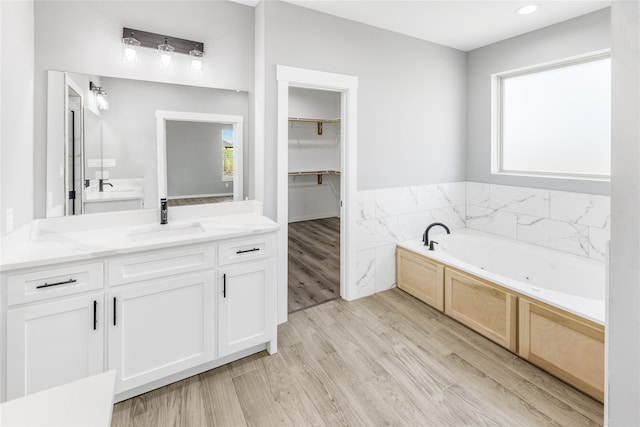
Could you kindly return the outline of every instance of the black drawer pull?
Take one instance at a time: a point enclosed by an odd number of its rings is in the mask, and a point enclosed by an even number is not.
[[[226,274],[223,274],[223,298],[226,298]]]
[[[70,279],[66,281],[64,281],[53,283],[45,283],[42,285],[36,286],[36,289],[46,288],[49,287],[63,285],[72,283],[76,283],[78,281],[75,279]]]
[[[116,326],[117,324],[116,316],[117,310],[116,301],[116,297],[114,297],[113,300],[113,325]]]
[[[261,249],[257,248],[253,248],[251,249],[243,250],[239,250],[235,253],[237,254],[240,254],[252,252],[258,251]]]
[[[93,309],[93,330],[96,330],[97,328],[97,302],[98,301],[94,300]]]

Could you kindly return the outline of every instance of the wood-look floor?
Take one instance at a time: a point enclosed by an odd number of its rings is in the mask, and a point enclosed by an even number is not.
[[[600,426],[603,421],[603,406],[597,402],[397,289],[393,289],[356,301],[336,300],[291,314],[288,323],[279,326],[279,352],[272,356],[263,352],[115,405],[112,426],[264,426],[279,425],[302,426],[383,426]]]
[[[290,313],[340,297],[340,218],[330,218],[290,223],[288,227],[288,309]]]
[[[214,203],[231,202],[233,201],[233,196],[218,196],[214,197],[194,197],[190,198],[168,199],[168,206],[180,206],[193,205]]]

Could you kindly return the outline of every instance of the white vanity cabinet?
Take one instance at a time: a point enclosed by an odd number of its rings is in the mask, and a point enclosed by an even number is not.
[[[214,270],[190,274],[167,279],[157,279],[137,285],[121,286],[108,293],[109,310],[108,315],[109,369],[117,369],[116,393],[131,389],[205,363],[214,359],[214,339],[215,335]]]
[[[139,236],[126,230],[123,237],[103,252],[80,254],[74,252],[73,259],[53,263],[50,258],[46,263],[30,260],[13,269],[5,264],[1,273],[0,314],[7,321],[0,323],[0,353],[0,401],[19,397],[112,369],[116,370],[115,401],[120,401],[266,349],[270,354],[277,351],[276,294],[276,224],[261,216],[247,214],[247,233],[239,232],[238,218],[230,217],[229,228],[225,229],[224,219],[216,219],[210,230],[203,225],[199,235],[161,240],[151,233],[148,242],[140,243]]]
[[[276,249],[276,236],[260,236],[252,239],[241,239],[223,243],[219,246],[218,301],[218,356],[222,357],[263,342],[272,341],[276,335],[276,302],[275,290],[276,276],[274,256]],[[274,353],[277,349],[269,347],[270,353]]]
[[[95,289],[103,289],[102,272],[102,263],[71,265],[59,268],[21,272],[9,276],[6,281],[7,289],[6,337],[8,343],[6,357],[6,397],[10,399],[37,392],[104,371],[104,293]]]
[[[274,300],[275,267],[273,259],[247,263],[221,269],[219,274],[221,285],[218,292],[218,353],[219,357],[225,356],[263,342],[270,341],[275,333],[273,326],[275,322],[275,310],[264,302]]]

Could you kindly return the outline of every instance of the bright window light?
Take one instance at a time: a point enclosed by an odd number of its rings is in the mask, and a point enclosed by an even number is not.
[[[494,172],[507,173],[595,178],[606,178],[610,177],[611,113],[611,61],[609,57],[598,56],[577,62],[575,61],[497,76],[496,95],[498,106],[494,119],[497,124],[498,134],[493,136],[496,147],[498,167],[494,167]]]

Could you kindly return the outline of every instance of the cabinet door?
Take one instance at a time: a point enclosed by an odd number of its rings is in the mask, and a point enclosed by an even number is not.
[[[430,261],[423,257],[398,247],[396,260],[397,264],[397,286],[415,297],[441,311],[444,311],[444,267],[440,264]]]
[[[516,351],[517,343],[516,339],[517,325],[516,313],[517,309],[517,297],[501,288],[467,275],[447,268],[445,272],[445,313],[456,320],[488,338],[514,352]]]
[[[520,298],[519,303],[519,355],[600,401],[604,402],[604,327],[567,313],[549,306]]]
[[[273,258],[262,261],[242,264],[220,270],[218,293],[219,309],[219,327],[218,356],[222,357],[264,342],[270,341],[275,335],[275,306],[274,301],[275,271]]]
[[[143,284],[126,286],[109,293],[108,333],[109,351],[109,369],[117,369],[116,393],[131,389],[213,360],[215,328],[214,311],[214,280],[215,274],[213,270],[169,279],[149,281]]]
[[[104,327],[103,322],[103,293],[98,293],[47,303],[42,303],[22,308],[10,309],[7,313],[7,398],[12,399],[60,385],[103,372],[104,365],[103,346]]]

